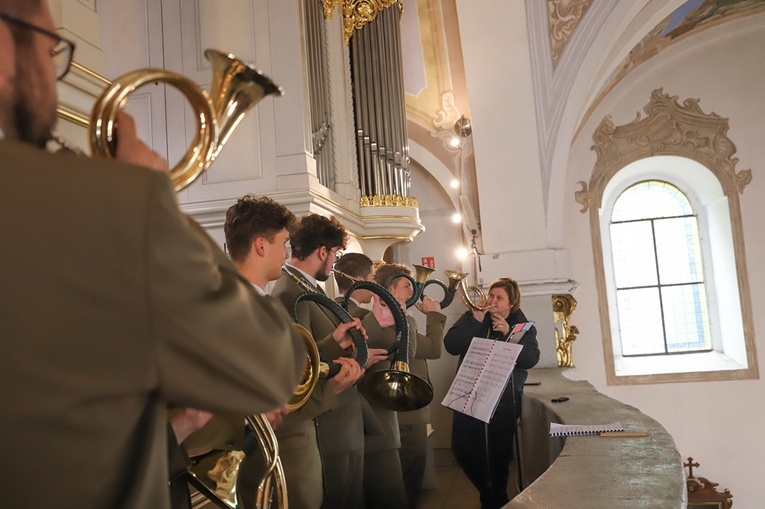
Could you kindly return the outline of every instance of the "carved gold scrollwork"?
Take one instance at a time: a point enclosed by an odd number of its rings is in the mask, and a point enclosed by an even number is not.
[[[363,207],[397,207],[418,208],[418,198],[408,196],[390,195],[374,195],[372,196],[362,196],[360,205]]]
[[[403,13],[403,7],[398,0],[324,0],[324,17],[331,20],[332,11],[336,5],[341,5],[343,16],[344,36],[345,44],[349,45],[350,39],[353,34],[354,30],[361,30],[367,24],[375,19],[377,15],[385,9],[395,4],[399,3],[399,13]]]
[[[573,343],[576,339],[576,335],[579,334],[578,328],[570,324],[570,318],[577,305],[577,301],[570,294],[562,294],[552,296],[557,358],[559,367],[573,367]]]
[[[332,19],[334,10],[336,6],[343,4],[343,0],[323,0],[323,11],[325,19]]]

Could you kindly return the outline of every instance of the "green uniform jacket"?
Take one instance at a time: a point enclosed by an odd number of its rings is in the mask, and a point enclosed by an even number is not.
[[[173,405],[241,415],[266,411],[287,401],[297,380],[302,354],[282,306],[257,295],[212,240],[180,213],[168,175],[115,162],[67,155],[55,155],[18,143],[0,140],[0,205],[3,263],[0,272],[0,336],[4,342],[0,359],[0,409],[0,455],[9,461],[0,488],[2,506],[64,509],[98,507],[169,508],[166,406]]]

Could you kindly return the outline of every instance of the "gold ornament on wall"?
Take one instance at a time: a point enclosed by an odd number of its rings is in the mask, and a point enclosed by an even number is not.
[[[400,15],[403,14],[403,4],[397,0],[323,0],[324,15],[325,19],[332,19],[334,8],[339,5],[341,8],[343,16],[344,36],[345,45],[349,45],[350,39],[354,31],[363,29],[365,25],[374,20],[379,13],[395,4],[398,4]]]
[[[417,209],[419,205],[417,197],[394,195],[374,195],[372,196],[362,196],[360,203],[361,207],[404,207]]]
[[[577,301],[570,294],[562,294],[552,296],[557,358],[559,367],[573,367],[573,343],[576,339],[576,335],[579,334],[578,328],[570,323],[571,316],[577,305]]]

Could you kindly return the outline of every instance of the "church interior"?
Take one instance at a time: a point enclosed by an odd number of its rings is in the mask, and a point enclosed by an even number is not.
[[[177,194],[180,207],[223,245],[225,210],[246,192],[271,197],[299,216],[311,212],[338,218],[352,235],[348,251],[363,252],[372,259],[435,268],[431,277],[443,280],[446,269],[464,271],[467,283],[485,291],[494,279],[511,276],[520,284],[525,314],[536,323],[542,357],[528,379],[544,381],[526,392],[559,418],[571,410],[571,424],[606,424],[585,421],[603,406],[634,416],[651,435],[606,443],[624,452],[611,466],[637,461],[652,447],[662,447],[671,468],[658,473],[671,496],[658,495],[628,468],[607,477],[608,482],[632,488],[626,496],[601,484],[596,460],[569,438],[562,456],[579,458],[577,477],[555,464],[558,451],[537,449],[531,426],[550,423],[523,417],[524,460],[544,455],[545,467],[527,466],[528,503],[512,502],[509,507],[556,507],[532,503],[544,492],[575,497],[582,486],[596,482],[607,507],[686,507],[685,461],[700,463],[697,472],[731,491],[736,508],[763,507],[758,467],[765,454],[765,442],[757,439],[765,389],[758,370],[765,320],[756,304],[765,301],[765,270],[758,262],[765,253],[765,231],[756,225],[765,213],[765,182],[756,161],[765,160],[765,49],[765,0],[160,0],[48,0],[59,33],[78,42],[73,69],[59,85],[59,134],[76,145],[87,146],[90,111],[104,87],[129,70],[159,68],[179,73],[210,91],[213,74],[204,50],[213,48],[251,62],[282,89],[262,99],[232,132],[218,158],[198,180]],[[184,156],[198,129],[194,110],[177,90],[157,79],[132,92],[125,108],[135,117],[141,137],[173,165]],[[434,392],[429,448],[436,458],[451,446],[452,410],[441,404],[457,369],[457,357],[446,354],[428,362]],[[445,311],[448,328],[467,308],[458,297]],[[684,261],[662,265],[668,252],[677,253]],[[570,396],[570,401],[550,405],[550,396]],[[607,500],[628,496],[630,506]],[[424,327],[423,315],[411,312]]]

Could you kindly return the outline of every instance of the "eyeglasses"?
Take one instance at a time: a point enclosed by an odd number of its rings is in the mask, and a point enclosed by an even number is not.
[[[54,32],[44,29],[20,19],[15,18],[6,14],[0,13],[0,18],[8,23],[19,27],[28,29],[46,36],[54,40],[56,45],[50,51],[50,55],[54,64],[57,74],[57,80],[62,79],[69,71],[72,61],[75,46],[74,42],[60,36]]]
[[[335,255],[334,256],[335,261],[339,260],[343,255],[344,254],[342,250],[338,248],[334,249],[331,249],[330,252],[331,252]]]

